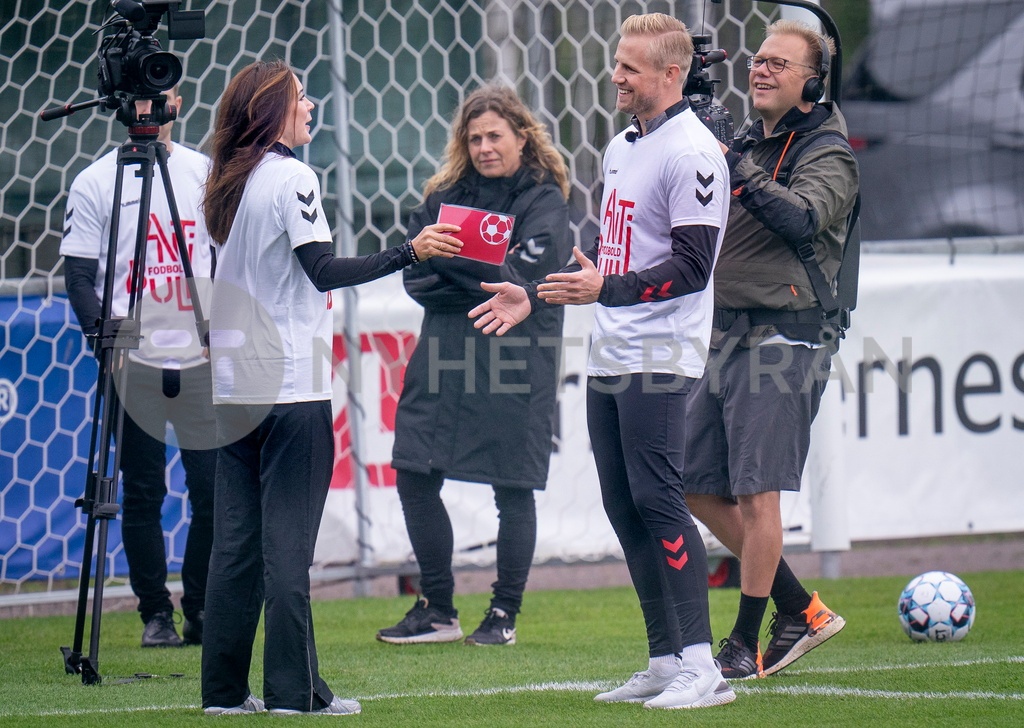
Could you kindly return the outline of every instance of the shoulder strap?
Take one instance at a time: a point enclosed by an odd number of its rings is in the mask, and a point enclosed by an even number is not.
[[[859,266],[859,235],[853,240],[859,214],[860,199],[859,193],[848,221],[847,233],[843,248],[843,254],[837,279],[837,295],[833,295],[831,287],[817,261],[813,245],[809,242],[797,248],[796,252],[807,273],[813,291],[821,306],[823,319],[830,319],[840,314],[842,309],[852,309],[856,302],[857,270]],[[836,130],[816,130],[789,142],[783,150],[781,158],[777,161],[773,179],[780,184],[788,187],[793,169],[801,157],[809,151],[826,145],[843,147],[852,152],[848,140]],[[847,259],[851,257],[852,292],[846,274]]]
[[[840,132],[833,130],[817,130],[798,137],[790,144],[788,149],[783,149],[783,158],[776,162],[777,168],[773,176],[774,180],[788,188],[793,168],[802,156],[809,151],[826,145],[843,147],[852,152],[849,142]]]
[[[861,198],[858,192],[849,217],[846,239],[844,243],[842,258],[837,280],[837,298],[842,309],[847,312],[856,308],[859,279],[860,246],[861,242],[859,220],[859,215],[861,204]],[[848,319],[844,327],[848,328],[849,324]]]

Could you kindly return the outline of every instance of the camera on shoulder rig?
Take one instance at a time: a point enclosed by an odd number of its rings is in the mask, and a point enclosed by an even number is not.
[[[690,70],[683,92],[697,116],[712,132],[719,141],[730,146],[734,136],[734,124],[731,112],[723,105],[714,103],[714,89],[721,79],[711,79],[707,71],[712,64],[722,62],[727,58],[726,50],[710,48],[711,35],[692,35],[694,46],[694,52]]]

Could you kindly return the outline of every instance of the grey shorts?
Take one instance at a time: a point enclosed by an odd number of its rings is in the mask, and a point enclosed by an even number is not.
[[[771,491],[798,490],[808,451],[811,424],[818,410],[831,366],[829,351],[824,348],[813,349],[802,345],[768,344],[752,348],[737,348],[723,360],[721,351],[711,351],[705,374],[692,389],[687,401],[687,419],[683,485],[686,493],[733,497]]]

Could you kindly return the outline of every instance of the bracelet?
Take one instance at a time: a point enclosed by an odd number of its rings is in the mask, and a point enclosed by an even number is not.
[[[417,264],[421,262],[411,242],[411,241],[406,243],[409,252],[413,263]]]

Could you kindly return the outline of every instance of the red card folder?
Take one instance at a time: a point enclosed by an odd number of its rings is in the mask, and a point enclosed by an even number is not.
[[[442,203],[437,222],[457,225],[461,227],[461,231],[452,235],[463,242],[463,247],[458,255],[482,262],[498,265],[503,263],[510,243],[514,221],[513,215],[476,208]]]

